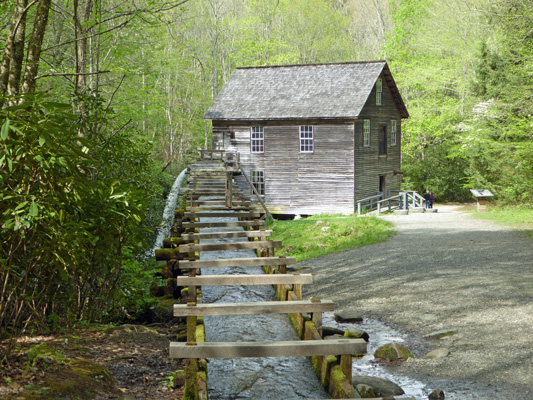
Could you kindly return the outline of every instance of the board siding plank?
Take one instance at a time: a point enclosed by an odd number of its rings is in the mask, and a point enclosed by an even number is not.
[[[219,222],[183,222],[182,225],[183,228],[195,228],[216,227],[245,227],[258,226],[262,226],[266,223],[260,219],[256,221],[241,221]]]
[[[206,239],[229,238],[255,238],[264,236],[269,237],[273,235],[272,230],[267,230],[263,231],[259,230],[255,230],[253,231],[246,231],[224,232],[211,232],[188,234],[182,234],[181,237],[184,240],[199,240]]]
[[[317,356],[352,354],[361,354],[366,353],[367,345],[363,339],[336,339],[327,341],[319,340],[285,341],[283,342],[232,342],[198,343],[194,345],[189,345],[183,342],[170,342],[170,358],[235,358],[258,357],[294,357]]]
[[[199,304],[192,306],[181,304],[174,304],[174,316],[201,316],[224,315],[240,315],[263,314],[277,314],[300,313],[325,312],[334,311],[334,303],[330,300],[324,300],[320,302],[313,302],[305,300],[299,301],[267,301],[255,302]]]
[[[256,249],[265,249],[282,248],[282,241],[252,241],[250,242],[240,242],[226,243],[204,244],[189,244],[179,245],[179,252],[182,253],[208,251],[241,250]]]
[[[215,286],[238,285],[264,285],[287,284],[310,284],[313,280],[312,274],[263,274],[253,275],[209,275],[192,277],[182,276],[177,276],[177,286],[187,286],[191,285],[196,286]]]
[[[254,266],[277,265],[290,265],[296,263],[296,259],[291,257],[286,258],[278,257],[257,257],[253,258],[234,258],[228,259],[206,260],[184,261],[179,261],[179,269],[207,268],[212,267],[249,267]]]

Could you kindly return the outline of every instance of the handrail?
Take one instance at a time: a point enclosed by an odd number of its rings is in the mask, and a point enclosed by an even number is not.
[[[407,193],[400,193],[400,194],[378,201],[376,205],[377,205],[377,214],[380,215],[381,211],[382,204],[387,204],[389,213],[391,210],[395,209],[406,210],[408,206],[407,199]],[[397,202],[397,206],[392,206],[393,202]]]
[[[271,215],[257,190],[253,184],[251,182],[247,176],[241,165],[239,163],[239,169],[252,189],[252,191],[257,198],[260,203],[265,211],[267,217],[271,218]]]
[[[424,205],[425,199],[421,196],[415,191],[410,191],[406,192],[408,197],[412,200],[412,207],[418,207],[416,206],[423,207]]]
[[[358,212],[358,216],[362,214],[363,203],[369,203],[369,209],[372,210],[374,209],[374,201],[376,201],[376,203],[383,198],[383,194],[380,194],[372,196],[357,201]]]

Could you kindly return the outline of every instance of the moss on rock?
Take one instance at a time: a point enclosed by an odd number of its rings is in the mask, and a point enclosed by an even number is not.
[[[393,342],[388,344],[381,346],[374,352],[374,357],[380,359],[391,361],[402,360],[407,360],[408,358],[412,358],[411,352],[404,346],[396,342]]]

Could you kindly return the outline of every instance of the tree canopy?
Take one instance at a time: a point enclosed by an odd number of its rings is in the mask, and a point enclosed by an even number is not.
[[[131,279],[143,272],[143,255],[157,221],[163,198],[173,177],[210,138],[210,127],[202,116],[235,67],[387,59],[411,116],[402,126],[404,189],[432,190],[439,200],[470,200],[469,188],[489,188],[502,203],[530,204],[533,194],[532,79],[533,4],[518,0],[457,0],[435,1],[409,0],[181,0],[124,2],[113,0],[0,0],[0,224],[2,232],[0,263],[0,332],[8,332],[64,320],[116,318],[126,308],[119,294],[132,291]]]

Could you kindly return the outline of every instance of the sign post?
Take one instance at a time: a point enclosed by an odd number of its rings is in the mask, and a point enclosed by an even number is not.
[[[471,193],[476,197],[477,203],[477,211],[480,212],[487,212],[487,208],[488,200],[489,198],[494,196],[489,190],[485,189],[470,189]]]

